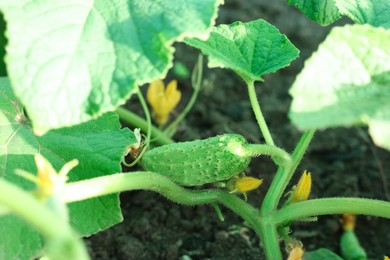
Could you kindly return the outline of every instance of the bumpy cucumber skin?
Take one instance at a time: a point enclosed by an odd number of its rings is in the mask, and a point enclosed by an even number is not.
[[[206,139],[187,142],[176,143],[162,146],[150,150],[145,153],[141,161],[142,166],[146,171],[151,171],[165,175],[173,181],[184,186],[194,186],[226,180],[238,174],[247,168],[251,160],[250,156],[245,155],[244,148],[248,143],[243,136],[236,134],[225,134]]]

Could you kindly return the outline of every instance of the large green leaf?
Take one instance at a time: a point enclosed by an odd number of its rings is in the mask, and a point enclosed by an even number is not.
[[[288,0],[288,4],[292,5],[300,10],[307,16],[314,21],[322,25],[328,25],[338,20],[341,16],[341,14],[336,6],[335,1],[337,0]]]
[[[24,179],[14,174],[16,168],[34,173],[37,171],[34,161],[34,155],[40,153],[50,161],[56,170],[60,170],[64,163],[76,158],[80,161],[79,165],[69,173],[70,181],[81,180],[114,173],[121,171],[120,161],[128,145],[135,142],[134,134],[129,129],[121,129],[117,116],[112,113],[107,114],[94,121],[90,121],[70,128],[66,128],[49,131],[45,135],[38,137],[34,135],[30,124],[23,114],[21,105],[12,93],[8,79],[0,77],[0,161],[1,177],[6,179],[26,189],[33,189],[33,185]],[[122,221],[118,194],[114,194],[81,202],[70,204],[70,218],[73,226],[81,235],[90,235]],[[26,224],[12,216],[0,217],[0,256],[6,259],[25,258],[26,255],[33,256],[40,248],[40,236]]]
[[[117,106],[124,103],[134,91],[134,87],[165,75],[172,64],[173,49],[170,45],[176,40],[180,40],[185,36],[206,37],[209,28],[214,21],[219,0],[186,0],[182,1],[160,0],[117,0],[113,1],[99,0],[17,0],[1,0],[0,7],[7,23],[7,35],[9,39],[6,60],[9,77],[15,94],[25,106],[33,124],[35,133],[43,133],[47,130],[80,123],[97,117],[105,112],[114,110]]]
[[[390,29],[390,0],[335,0],[337,6],[342,14],[347,16],[357,23],[364,24],[368,24],[372,25],[376,27],[382,27]]]
[[[367,124],[374,141],[380,146],[390,149],[390,38],[390,32],[382,28],[377,28],[367,25],[354,25],[340,28],[334,28],[316,52],[306,62],[303,71],[299,74],[290,91],[293,100],[290,111],[290,117],[294,124],[303,129],[332,127],[339,126],[350,126],[358,124]]]
[[[390,28],[390,0],[311,0],[288,0],[289,5],[293,5],[302,11],[307,16],[311,19],[322,25],[328,25],[338,20],[343,15],[350,17],[354,22],[362,24],[369,24],[378,27],[384,27],[388,29]]]
[[[197,48],[201,49],[204,54],[209,55],[209,67],[224,67],[232,69],[246,80],[261,80],[262,75],[273,72],[288,65],[298,56],[299,52],[291,42],[287,38],[285,35],[281,34],[277,28],[262,19],[246,23],[238,22],[228,25],[222,25],[216,26],[210,34],[209,40],[205,41],[194,38],[185,40],[186,43]]]
[[[43,238],[32,227],[22,220],[12,215],[8,215],[0,218],[0,259],[32,259],[32,256],[37,256],[40,252],[43,245]]]

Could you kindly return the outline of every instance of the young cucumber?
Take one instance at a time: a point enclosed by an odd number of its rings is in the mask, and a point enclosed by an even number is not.
[[[202,140],[177,143],[166,145],[149,150],[142,156],[141,164],[144,169],[165,175],[173,181],[184,186],[194,186],[226,180],[238,174],[247,168],[251,160],[250,156],[246,154],[245,147],[248,143],[245,138],[237,134],[225,134]]]

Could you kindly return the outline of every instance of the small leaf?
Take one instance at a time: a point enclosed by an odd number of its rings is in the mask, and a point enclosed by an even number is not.
[[[314,0],[288,0],[288,4],[292,5],[300,10],[307,16],[314,21],[322,25],[328,25],[338,20],[341,16],[341,15],[335,3],[336,0],[320,0],[322,1]]]
[[[357,23],[364,24],[369,24],[376,27],[383,27],[390,30],[390,1],[386,0],[335,0],[337,6],[342,14],[347,16]]]
[[[221,25],[214,27],[207,41],[203,41],[199,39],[185,39],[186,43],[201,50],[204,54],[209,55],[209,67],[213,67],[230,68],[246,80],[261,80],[261,76],[268,73],[274,72],[279,69],[289,65],[291,61],[298,57],[299,52],[291,42],[287,38],[285,35],[281,34],[277,28],[262,19],[246,23],[238,22],[228,25]]]
[[[98,0],[33,0],[1,0],[0,7],[7,23],[7,35],[9,40],[6,59],[8,73],[15,94],[25,106],[30,117],[35,131],[42,134],[50,129],[73,125],[93,119],[108,111],[112,111],[127,100],[134,91],[134,86],[149,82],[157,78],[163,78],[172,63],[174,49],[171,46],[174,40],[181,40],[184,36],[205,37],[214,21],[219,0],[188,0],[182,1],[160,0],[118,0],[114,1]]]
[[[50,131],[38,138],[34,135],[29,121],[23,114],[20,104],[13,94],[7,78],[0,78],[0,165],[1,173],[0,178],[4,178],[27,190],[35,189],[34,185],[14,173],[17,168],[33,173],[37,172],[34,155],[39,153],[49,160],[57,172],[67,162],[75,158],[79,159],[79,165],[70,172],[69,176],[70,182],[121,172],[120,161],[128,145],[135,142],[134,134],[127,129],[120,129],[118,117],[112,113],[103,116],[97,120],[88,122],[77,126]],[[70,219],[73,226],[81,235],[89,235],[109,227],[121,221],[122,217],[119,205],[118,193],[106,196],[70,204]],[[40,235],[26,223],[12,215],[8,215],[0,218],[0,234],[13,234],[0,236],[0,258],[9,259],[19,258],[28,259],[36,255],[41,249],[41,242]]]
[[[367,124],[376,144],[386,148],[390,150],[390,66],[390,32],[382,28],[375,28],[368,25],[354,25],[340,28],[334,28],[316,52],[306,62],[304,68],[295,81],[290,91],[293,98],[289,116],[293,123],[302,129],[321,128]]]

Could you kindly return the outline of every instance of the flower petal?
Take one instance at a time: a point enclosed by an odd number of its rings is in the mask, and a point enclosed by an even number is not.
[[[310,194],[311,189],[311,185],[312,181],[311,180],[311,176],[310,172],[304,171],[297,185],[295,190],[293,191],[291,199],[291,203],[303,201],[307,200]]]
[[[262,184],[263,181],[264,180],[251,177],[242,177],[237,180],[235,185],[237,190],[241,192],[245,192],[256,189],[257,188]]]
[[[181,92],[178,90],[177,89],[177,81],[175,80],[173,80],[168,83],[167,88],[165,92],[165,95],[168,101],[168,105],[169,111],[170,112],[176,107],[180,100],[181,96]]]
[[[159,110],[161,100],[164,96],[164,84],[162,80],[156,80],[152,82],[151,82],[148,88],[147,93],[147,99],[149,103],[153,109],[155,111]]]

